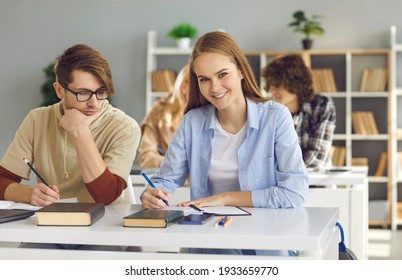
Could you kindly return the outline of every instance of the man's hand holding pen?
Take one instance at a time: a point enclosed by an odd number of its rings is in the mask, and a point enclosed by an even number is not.
[[[28,166],[37,176],[42,182],[43,183],[39,183],[34,187],[32,189],[30,201],[31,204],[37,206],[45,206],[50,204],[60,199],[59,194],[59,190],[57,186],[52,186],[48,184],[42,176],[26,158],[24,156],[23,160]]]
[[[39,183],[34,187],[32,188],[31,199],[31,204],[37,206],[45,206],[50,204],[60,199],[59,194],[59,190],[57,186],[51,186],[49,187],[43,183]]]

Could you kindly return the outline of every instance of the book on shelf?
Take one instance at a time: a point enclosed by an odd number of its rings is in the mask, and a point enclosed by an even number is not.
[[[352,127],[355,134],[366,135],[370,135],[379,134],[379,133],[373,112],[369,111],[353,111],[352,114]]]
[[[49,205],[42,208],[37,211],[37,225],[62,226],[89,226],[93,224],[105,215],[105,205],[98,203],[53,203]]]
[[[0,223],[10,222],[13,221],[18,220],[25,219],[35,214],[35,211],[31,210],[10,209],[0,209]]]
[[[362,92],[382,92],[386,90],[386,88],[388,77],[388,73],[387,69],[383,68],[365,68],[363,72],[361,81],[360,90]]]
[[[127,216],[123,217],[125,227],[144,227],[163,228],[167,227],[168,224],[176,222],[184,216],[184,212],[179,210],[171,210],[149,209],[143,209]]]
[[[335,81],[332,69],[328,69],[324,68],[325,69],[312,69],[313,87],[315,93],[324,92],[336,92],[337,90]]]
[[[387,152],[381,152],[377,167],[376,171],[374,176],[383,176],[385,175],[385,171],[387,164]]]
[[[171,92],[173,88],[176,78],[176,71],[172,69],[162,69],[160,70],[155,70],[151,72],[152,87],[154,91],[161,92]]]
[[[343,166],[345,165],[346,153],[346,147],[344,146],[332,146],[331,148],[330,155],[332,162],[333,166]]]

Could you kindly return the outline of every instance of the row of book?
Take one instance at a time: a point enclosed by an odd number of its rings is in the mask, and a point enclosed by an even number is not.
[[[355,134],[368,135],[375,134],[379,134],[379,133],[373,112],[369,111],[356,111],[352,112],[352,127]]]
[[[173,88],[176,78],[176,71],[172,69],[164,69],[160,70],[155,70],[151,72],[152,89],[156,92],[171,92]]]
[[[383,68],[368,68],[364,69],[361,81],[360,91],[363,92],[382,92],[386,90],[386,88],[388,77],[388,73],[387,69]]]
[[[388,75],[387,69],[383,68],[365,68],[363,72],[360,88],[360,92],[380,92],[385,91],[387,83]],[[313,80],[313,88],[315,93],[324,92],[336,92],[337,90],[336,84],[333,72],[333,70],[328,68],[324,68],[320,69],[311,69]],[[170,92],[172,89],[177,75],[175,70],[171,69],[161,69],[152,71],[151,74],[152,85],[153,91],[162,92]]]
[[[382,92],[386,90],[387,83],[388,79],[388,73],[387,69],[383,68],[365,68],[363,71],[360,87],[360,92]],[[336,92],[337,90],[336,83],[334,78],[333,69],[322,68],[324,69],[312,69],[313,83],[313,88],[315,93],[324,92]]]
[[[342,146],[332,146],[330,154],[333,166],[344,166],[346,157],[346,147]],[[388,160],[387,152],[383,151],[380,155],[377,166],[374,176],[385,176],[386,169],[387,165],[387,158]],[[364,157],[355,157],[351,159],[351,166],[369,166],[368,158]],[[398,172],[402,179],[402,151],[398,155],[399,159]]]
[[[330,158],[331,156],[332,164],[335,166],[343,166],[345,165],[346,155],[346,147],[344,146],[332,146],[330,152]]]
[[[323,68],[325,69],[312,69],[313,87],[315,93],[324,92],[336,92],[337,90],[335,81],[332,69],[327,69]]]

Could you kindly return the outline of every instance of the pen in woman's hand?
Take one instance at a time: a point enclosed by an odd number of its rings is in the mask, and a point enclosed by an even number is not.
[[[147,173],[143,172],[141,174],[146,180],[152,188],[156,188],[155,186],[146,174]],[[163,199],[161,200],[167,205],[165,206],[170,206],[168,202],[169,201],[167,201]]]

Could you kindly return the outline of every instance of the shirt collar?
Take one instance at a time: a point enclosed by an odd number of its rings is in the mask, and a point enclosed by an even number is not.
[[[247,108],[247,119],[249,127],[256,129],[259,129],[259,116],[258,111],[259,109],[256,103],[246,98]],[[205,130],[213,129],[214,130],[216,126],[215,123],[215,114],[216,108],[211,104],[205,106],[206,122]]]

